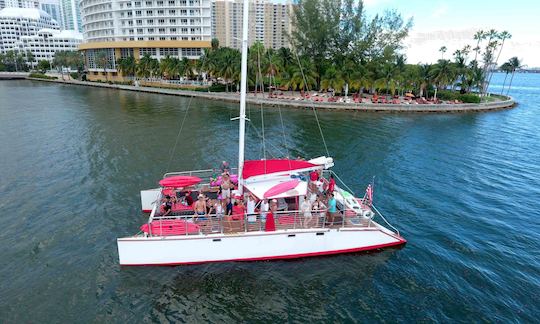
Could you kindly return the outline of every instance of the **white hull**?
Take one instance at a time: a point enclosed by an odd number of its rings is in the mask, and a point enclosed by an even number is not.
[[[394,246],[404,245],[407,241],[381,226],[377,228],[306,229],[288,230],[280,230],[273,232],[251,232],[235,234],[222,234],[156,237],[130,237],[117,239],[120,264],[133,266],[140,265],[176,265],[231,261],[249,261],[298,258],[373,250]]]

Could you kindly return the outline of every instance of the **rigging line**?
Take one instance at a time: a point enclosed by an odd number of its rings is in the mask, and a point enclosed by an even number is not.
[[[271,142],[268,142],[274,149],[284,156],[284,152],[278,147]],[[251,123],[248,124],[253,128],[253,129],[255,132],[257,136],[257,137],[261,138],[261,135],[255,126]],[[274,157],[276,156],[274,155],[269,151],[268,153]]]
[[[261,120],[262,142],[263,152],[264,164],[264,168],[265,174],[267,170],[266,159],[266,147],[265,142],[264,121],[264,114],[262,100],[260,103]],[[256,83],[255,88],[256,95],[258,98],[257,86],[258,80],[261,80],[262,84],[261,91],[261,93],[264,99],[264,82],[262,79],[262,75],[260,57],[260,48],[261,47],[257,46],[257,59],[258,75],[256,79]]]
[[[317,123],[320,133],[322,140],[328,157],[329,156],[330,156],[329,152],[324,136],[316,110],[314,105],[311,102],[311,106],[313,110]],[[307,82],[307,78],[306,78],[301,64],[299,58],[297,51],[295,49],[295,54],[305,85],[309,93],[309,86]]]
[[[178,142],[186,120],[191,104],[193,97],[194,96],[191,96],[183,119],[182,119],[179,131],[176,137],[175,143],[172,150],[171,150],[168,163],[167,164],[166,170],[168,173],[170,165],[172,161],[172,157],[174,156]]]

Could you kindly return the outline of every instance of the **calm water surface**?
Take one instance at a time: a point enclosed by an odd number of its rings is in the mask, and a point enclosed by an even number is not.
[[[165,171],[215,167],[222,159],[236,160],[237,123],[229,120],[237,115],[237,105],[184,98],[25,81],[0,81],[0,198],[1,220],[0,248],[0,314],[2,322],[103,322],[208,321],[213,322],[254,321],[407,322],[411,321],[536,322],[540,313],[540,75],[517,75],[511,93],[521,103],[516,109],[485,113],[451,114],[380,114],[319,112],[321,122],[337,173],[358,193],[376,175],[375,201],[383,213],[400,229],[409,242],[402,250],[277,262],[231,263],[178,267],[120,268],[118,264],[115,237],[133,234],[147,217],[140,213],[139,189],[154,187]],[[267,157],[288,155],[309,157],[326,154],[312,112],[283,109],[284,133],[277,110],[265,110],[264,117]],[[248,127],[247,157],[261,158],[261,115],[259,107],[249,107],[253,126]],[[177,131],[189,105],[189,115],[177,148],[170,162]],[[500,91],[501,76],[496,76],[494,91]]]

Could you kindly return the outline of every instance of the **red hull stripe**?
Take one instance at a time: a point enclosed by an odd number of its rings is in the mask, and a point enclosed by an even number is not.
[[[169,263],[155,264],[120,264],[123,266],[166,266],[187,265],[191,265],[207,263],[227,262],[240,261],[266,261],[270,260],[291,259],[310,257],[322,256],[329,255],[350,253],[366,251],[399,246],[403,245],[407,242],[401,238],[399,242],[395,242],[371,246],[347,249],[318,252],[298,254],[275,256],[262,257],[252,258],[230,259],[226,260],[215,260],[192,262]]]
[[[153,211],[150,209],[143,209],[142,212],[146,213],[150,213]]]

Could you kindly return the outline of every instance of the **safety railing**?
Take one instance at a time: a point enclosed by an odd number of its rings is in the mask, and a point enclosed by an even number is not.
[[[373,205],[372,204],[371,209],[376,212],[374,213],[379,216],[389,227],[393,229],[395,233],[397,233],[398,236],[401,236],[399,230],[395,227],[389,223],[379,210]]]
[[[339,211],[335,213],[328,213],[327,210],[314,210],[310,213],[306,213],[302,211],[294,210],[292,211],[279,211],[272,214],[274,222],[273,226],[266,223],[270,221],[267,217],[269,213],[261,213],[237,215],[220,215],[216,214],[198,215],[193,213],[185,215],[172,215],[162,216],[156,215],[149,221],[147,235],[152,236],[193,235],[222,233],[220,234],[286,230],[336,228],[342,228],[375,227],[368,218],[362,216],[352,211]]]

